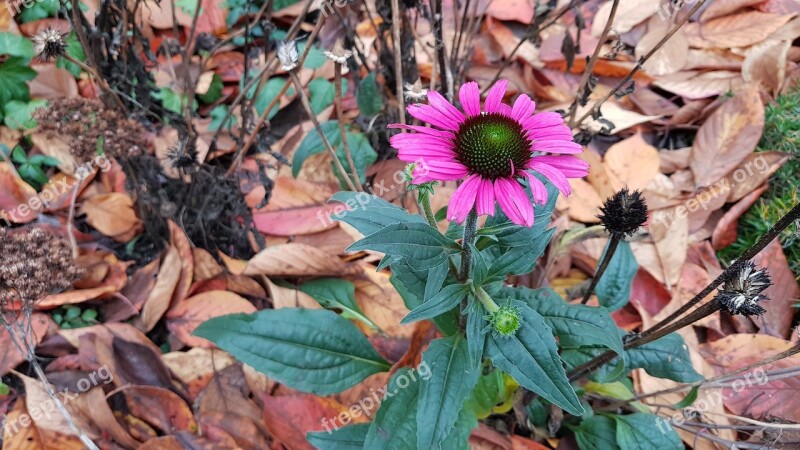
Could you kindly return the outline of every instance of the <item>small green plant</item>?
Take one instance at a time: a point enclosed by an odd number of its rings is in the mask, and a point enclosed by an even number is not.
[[[83,310],[77,306],[69,306],[69,307],[57,309],[52,315],[54,322],[64,329],[72,329],[85,327],[97,324],[98,311],[92,308],[88,308]]]
[[[17,164],[17,170],[21,178],[38,190],[49,181],[45,171],[47,167],[55,167],[60,163],[57,159],[47,156],[38,154],[29,157],[21,146],[17,145],[10,153],[10,159]],[[0,143],[0,151],[2,151],[2,155],[0,155],[0,159],[6,159],[8,156],[8,147]]]

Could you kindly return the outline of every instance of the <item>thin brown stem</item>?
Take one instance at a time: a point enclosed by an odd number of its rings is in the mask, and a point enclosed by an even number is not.
[[[76,239],[74,235],[74,220],[77,197],[81,186],[80,180],[76,180],[76,183],[71,194],[66,227],[68,240],[71,246],[73,259],[79,257],[79,251]]]
[[[336,112],[338,120],[337,120],[342,140],[344,153],[350,167],[352,177],[356,187],[359,192],[363,192],[361,181],[351,151],[348,141],[343,119],[344,119],[344,112],[342,106],[342,64],[335,62],[335,97],[334,99]],[[347,176],[345,173],[343,176]]]
[[[405,109],[405,101],[403,91],[402,56],[401,25],[401,17],[399,4],[399,0],[391,0],[392,16],[392,38],[394,50],[394,58],[395,86],[396,96],[399,106],[399,120],[401,124],[406,124]]]

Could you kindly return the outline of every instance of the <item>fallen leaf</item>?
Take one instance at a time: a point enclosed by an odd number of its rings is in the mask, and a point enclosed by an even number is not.
[[[657,76],[674,73],[682,69],[687,63],[689,56],[689,44],[682,30],[678,29],[667,42],[646,61],[643,67],[649,74]],[[667,33],[671,31],[672,25],[657,18],[655,20],[651,20],[648,32],[640,39],[635,48],[635,54],[638,59],[645,55],[660,42]]]
[[[628,0],[619,2],[613,24],[613,32],[618,35],[629,32],[633,27],[646,20],[658,12],[661,4],[658,0]],[[612,8],[613,2],[610,0],[604,3],[597,11],[592,23],[591,32],[593,36],[600,36],[608,21]]]
[[[107,193],[93,196],[83,202],[80,209],[81,213],[86,214],[88,223],[103,234],[119,242],[126,242],[133,238],[142,229],[142,222],[136,215],[133,208],[133,201],[129,195],[121,193]]]
[[[745,83],[739,71],[732,71],[719,70],[707,72],[686,71],[662,77],[656,80],[653,85],[691,100],[702,99],[722,94],[731,91]]]
[[[739,217],[747,211],[767,189],[767,185],[763,185],[741,199],[725,213],[719,221],[714,229],[711,242],[715,250],[720,250],[734,243],[738,236],[738,231]]]
[[[726,175],[752,152],[760,139],[764,125],[764,109],[757,88],[749,84],[726,102],[707,119],[698,132],[692,148],[690,167],[694,175],[697,188],[708,186]]]
[[[758,83],[772,93],[777,94],[784,85],[786,73],[788,53],[791,46],[791,40],[778,41],[768,40],[754,47],[746,57],[742,67],[742,75],[745,81],[749,83]]]
[[[759,43],[768,37],[791,19],[793,15],[782,15],[752,11],[748,11],[740,13],[721,17],[705,22],[689,23],[683,27],[691,45],[698,48],[724,48],[745,47]]]
[[[710,3],[706,9],[703,12],[700,18],[700,22],[706,22],[715,18],[725,16],[738,10],[761,3],[765,0],[717,0]]]
[[[573,193],[568,197],[559,196],[557,200],[557,205],[560,210],[566,210],[570,217],[575,220],[586,223],[598,223],[600,218],[596,217],[601,213],[600,208],[603,202],[596,190],[583,179],[568,179]]]
[[[348,273],[353,273],[353,269],[334,255],[329,254],[316,248],[301,244],[289,243],[266,248],[257,254],[248,262],[242,274],[247,275],[290,276],[338,276]]]
[[[607,173],[614,191],[627,187],[632,190],[641,190],[651,182],[659,172],[660,162],[658,152],[655,148],[644,141],[641,134],[637,134],[611,146],[605,155],[604,162]]]
[[[0,376],[5,376],[8,372],[16,367],[27,359],[27,356],[18,349],[22,346],[22,342],[16,337],[12,337],[9,333],[7,327],[3,327],[0,331],[0,348],[5,349],[0,355]],[[55,324],[48,315],[40,313],[33,313],[30,322],[31,332],[26,338],[34,348],[43,340],[50,326]],[[15,319],[21,322],[22,317],[18,316],[13,319],[10,317],[7,318],[10,326]],[[19,323],[24,327],[25,323]]]
[[[366,422],[366,417],[352,417],[346,407],[333,400],[304,394],[277,397],[262,395],[264,423],[272,436],[289,448],[296,450],[315,450],[305,437],[307,433],[313,431],[324,431],[326,422],[328,430],[333,430],[334,425],[338,428],[351,422]]]
[[[174,434],[179,431],[188,431],[195,434],[198,430],[198,426],[193,416],[191,408],[176,394],[166,389],[154,386],[128,386],[118,391],[118,395],[123,395],[130,414],[142,420],[166,434]]]
[[[761,333],[787,339],[790,335],[797,302],[800,295],[800,288],[793,272],[789,266],[782,247],[778,240],[774,240],[753,259],[754,263],[768,270],[773,284],[762,293],[771,300],[763,305],[766,310],[764,315],[753,319]]]
[[[36,211],[30,208],[29,201],[36,198],[36,191],[29,185],[21,179],[12,165],[8,162],[0,162],[0,208],[2,208],[0,214],[5,222],[22,223],[26,223],[35,219],[37,215]]]
[[[255,313],[256,309],[249,301],[231,292],[223,291],[208,291],[186,299],[168,312],[167,317],[167,325],[170,331],[176,335],[185,345],[192,347],[212,348],[213,344],[205,339],[192,336],[193,331],[202,323],[212,318],[235,313]]]
[[[172,297],[176,287],[180,279],[182,271],[181,258],[179,251],[174,246],[170,246],[167,250],[162,262],[155,285],[149,294],[143,306],[141,315],[137,320],[137,325],[142,331],[146,332],[151,331],[169,308]]]

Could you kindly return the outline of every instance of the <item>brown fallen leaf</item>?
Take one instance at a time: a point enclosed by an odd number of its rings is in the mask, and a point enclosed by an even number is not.
[[[713,19],[706,22],[697,22],[686,24],[684,29],[690,44],[697,48],[724,48],[745,47],[759,43],[768,37],[791,19],[792,15],[783,15],[767,13],[756,11],[747,11]]]
[[[744,61],[742,68],[742,75],[745,81],[749,83],[756,83],[762,86],[769,92],[775,95],[780,91],[784,84],[786,76],[788,53],[791,46],[791,40],[786,40],[780,41],[769,39],[751,49]]]
[[[656,86],[691,100],[703,99],[715,96],[731,91],[745,83],[739,71],[716,70],[708,72],[688,71],[681,72],[674,74],[660,77],[653,83]]]
[[[319,249],[302,244],[289,243],[266,248],[249,260],[242,274],[246,275],[291,276],[337,276],[357,273],[354,269],[334,255],[329,254]]]
[[[3,327],[0,331],[0,348],[5,349],[0,355],[0,376],[3,376],[11,370],[27,359],[27,355],[20,352],[19,346],[22,346],[22,342],[10,335],[7,328]],[[32,332],[28,336],[29,341],[35,348],[45,337],[50,326],[56,325],[48,315],[40,313],[32,313],[30,324]],[[9,317],[10,325],[12,321]]]
[[[646,61],[643,67],[650,74],[656,76],[671,74],[679,71],[688,63],[689,53],[689,44],[682,29],[678,29],[667,42]],[[657,45],[672,28],[668,22],[661,20],[658,16],[654,16],[649,22],[648,31],[637,43],[635,49],[636,58],[641,58]]]
[[[604,161],[606,171],[614,192],[626,187],[632,190],[641,190],[651,182],[659,172],[660,163],[658,151],[652,146],[645,142],[641,135],[637,133],[631,137],[612,145],[605,154]]]
[[[747,211],[767,189],[767,185],[763,185],[740,200],[726,212],[719,221],[714,229],[711,242],[714,249],[719,250],[724,248],[734,243],[738,236],[738,231],[739,217]]]
[[[30,416],[23,401],[17,401],[10,410],[6,413],[4,423],[9,424],[3,427],[3,433],[2,437],[3,445],[2,449],[27,450],[38,450],[45,448],[39,436],[35,426],[21,426],[23,422],[30,423]],[[14,424],[19,424],[15,429]]]
[[[152,330],[158,322],[169,309],[171,300],[182,273],[181,257],[177,248],[170,246],[167,250],[162,262],[155,285],[149,294],[147,299],[143,305],[141,315],[137,320],[137,327],[146,332]]]
[[[588,183],[581,179],[568,179],[573,193],[568,197],[559,196],[557,202],[557,206],[559,210],[565,210],[571,219],[586,223],[599,223],[597,216],[601,213],[599,208],[602,206],[603,202],[596,190]]]
[[[77,83],[74,76],[68,70],[56,67],[55,63],[50,64],[33,66],[37,73],[36,78],[30,82],[30,93],[31,97],[48,99],[63,98],[71,98],[79,96]]]
[[[170,241],[179,254],[181,267],[180,277],[174,291],[169,305],[173,307],[186,298],[191,288],[194,272],[194,261],[192,245],[185,233],[181,228],[172,221],[169,221],[170,237]]]
[[[763,294],[770,298],[769,302],[763,305],[767,312],[762,316],[753,319],[761,333],[781,338],[788,338],[791,334],[793,319],[796,309],[796,305],[800,296],[800,288],[793,272],[790,268],[783,250],[778,240],[774,240],[753,259],[756,264],[768,270],[773,283]]]
[[[650,0],[630,0],[619,2],[613,24],[614,33],[618,35],[630,31],[633,27],[646,20],[657,13],[661,5],[658,1]],[[604,3],[597,11],[592,23],[591,32],[593,36],[600,36],[608,21],[610,15],[613,2],[609,0]]]
[[[174,434],[180,431],[187,431],[195,434],[198,430],[198,426],[194,418],[191,408],[175,393],[163,388],[154,386],[127,386],[120,390],[114,395],[121,395],[125,398],[130,414],[142,420],[166,434]]]
[[[193,348],[187,351],[178,351],[167,353],[162,356],[163,361],[173,375],[185,385],[190,399],[195,400],[197,396],[206,386],[215,374],[236,363],[235,359],[223,351],[217,349],[201,348]]]
[[[21,179],[12,165],[8,162],[0,162],[0,219],[4,220],[8,223],[27,223],[35,219],[37,215],[36,211],[31,209],[29,205],[29,201],[36,198],[36,191],[29,185]]]
[[[725,202],[732,203],[744,197],[768,181],[773,174],[790,159],[790,155],[782,152],[772,151],[767,151],[749,154],[732,172],[718,183],[723,186],[729,186],[730,191]]]
[[[756,5],[763,2],[765,0],[716,0],[718,1],[711,2],[700,17],[700,22],[706,22],[715,18],[725,16],[746,7]]]
[[[107,193],[93,196],[82,202],[80,212],[87,215],[87,222],[101,233],[119,242],[127,242],[142,230],[142,222],[136,215],[133,208],[133,201],[129,195],[121,193]]]
[[[213,344],[205,339],[193,336],[192,332],[202,323],[212,318],[235,313],[256,313],[256,308],[249,301],[231,292],[223,291],[208,291],[186,299],[168,312],[167,317],[167,327],[186,345],[192,347],[214,348]]]
[[[367,418],[361,414],[361,409],[358,416],[351,416],[347,407],[331,399],[323,398],[307,394],[280,396],[270,396],[262,394],[263,412],[264,423],[272,436],[288,447],[294,450],[314,450],[313,446],[306,440],[305,435],[312,431],[322,431],[326,429],[332,430],[352,422],[359,423],[367,422]]]
[[[764,125],[764,110],[758,90],[754,85],[748,85],[739,91],[708,118],[698,132],[692,148],[690,167],[694,175],[696,187],[705,187],[725,176],[732,170],[754,150],[760,139]]]

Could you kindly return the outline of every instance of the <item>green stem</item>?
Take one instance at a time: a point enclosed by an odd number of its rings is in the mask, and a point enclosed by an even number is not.
[[[495,303],[482,287],[478,287],[475,292],[476,296],[481,303],[488,312],[492,314],[499,310],[499,306]]]
[[[423,189],[421,189],[419,193],[419,202],[422,214],[430,225],[437,229],[437,222],[433,213],[430,200],[430,194]]]
[[[472,262],[472,249],[471,244],[474,243],[477,232],[477,213],[474,207],[468,215],[465,222],[464,227],[462,245],[462,258],[459,276],[460,281],[463,281],[469,278],[469,274]]]

